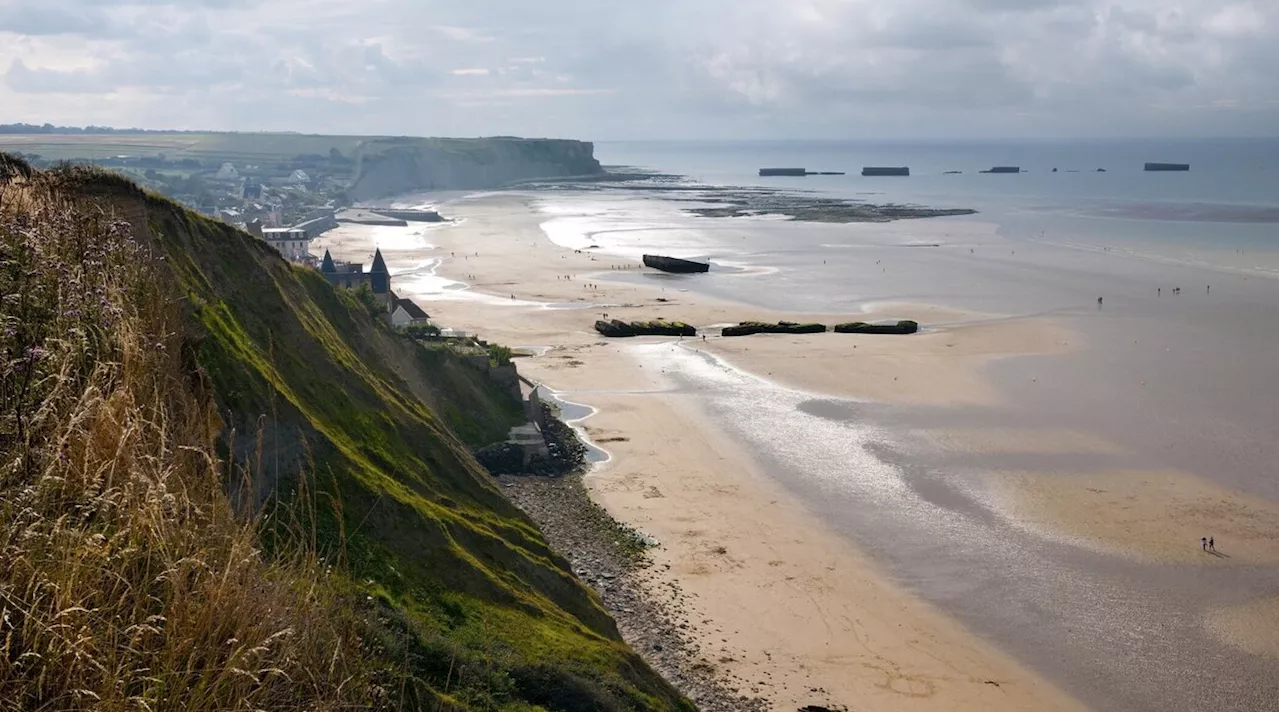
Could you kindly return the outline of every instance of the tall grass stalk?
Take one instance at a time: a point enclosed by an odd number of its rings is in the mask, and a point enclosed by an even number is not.
[[[380,705],[375,673],[363,659],[354,608],[338,600],[314,545],[315,533],[272,524],[273,534],[286,533],[287,545],[260,552],[262,520],[233,508],[224,490],[228,477],[249,476],[215,456],[214,441],[221,426],[184,333],[183,311],[155,255],[135,239],[132,228],[103,210],[67,201],[39,179],[13,176],[0,189],[0,710],[149,710],[366,709]]]

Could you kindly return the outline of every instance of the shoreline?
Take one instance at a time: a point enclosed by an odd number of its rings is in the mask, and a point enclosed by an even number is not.
[[[505,305],[490,299],[423,299],[421,303],[440,325],[483,334],[488,340],[517,347],[551,347],[540,357],[519,359],[522,374],[597,412],[582,426],[596,442],[607,438],[612,460],[584,477],[590,496],[617,520],[657,538],[661,546],[648,552],[654,563],[640,585],[656,601],[674,584],[689,594],[687,626],[701,649],[715,651],[708,663],[725,681],[740,680],[739,694],[768,694],[774,710],[809,705],[864,705],[873,700],[891,709],[1083,709],[1073,698],[889,579],[880,569],[764,474],[759,464],[696,412],[696,406],[665,383],[660,369],[633,361],[629,347],[665,339],[605,340],[590,328],[598,312],[626,318],[679,318],[697,324],[734,322],[746,318],[803,320],[804,315],[772,312],[654,286],[592,281],[590,274],[608,275],[611,258],[573,252],[548,243],[526,196],[505,195],[466,202],[460,229],[430,232],[436,275],[469,284],[468,289],[509,296],[511,302],[580,305],[579,309]],[[886,337],[828,334],[824,347],[831,354]],[[427,255],[383,250],[390,267],[415,269]],[[767,511],[776,541],[763,540],[751,521],[759,511]],[[991,326],[1017,345],[1019,324]],[[739,338],[739,342],[763,345],[771,336]],[[948,393],[946,376],[934,379],[940,394]],[[344,252],[351,255],[354,239],[345,238]],[[856,312],[848,320],[865,319],[870,315]]]
[[[687,596],[675,582],[654,591],[644,586],[647,570],[656,566],[643,547],[642,534],[619,523],[588,495],[582,471],[553,478],[521,475],[496,477],[505,495],[534,520],[556,550],[568,559],[575,576],[594,589],[616,622],[620,634],[641,657],[704,712],[766,712],[773,708],[766,696],[745,693],[738,681],[719,672],[688,630]]]

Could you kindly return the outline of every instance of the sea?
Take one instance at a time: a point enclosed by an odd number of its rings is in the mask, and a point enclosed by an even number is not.
[[[1127,470],[1183,472],[1264,501],[1277,502],[1278,141],[1269,139],[946,142],[597,142],[601,163],[677,175],[676,184],[709,187],[694,199],[667,191],[605,185],[530,193],[547,238],[560,246],[637,259],[645,252],[711,260],[713,269],[705,275],[666,275],[640,270],[605,273],[595,279],[641,281],[776,310],[847,315],[906,303],[948,306],[976,316],[922,328],[945,331],[984,321],[1048,319],[1068,330],[1074,343],[1061,354],[998,359],[983,370],[1002,396],[996,405],[894,405],[800,392],[738,370],[698,352],[661,345],[637,347],[636,356],[656,361],[721,427],[766,463],[768,472],[907,587],[1099,710],[1257,710],[1277,707],[1276,658],[1249,654],[1213,638],[1204,628],[1205,611],[1277,595],[1277,565],[1212,567],[1134,560],[1027,529],[1005,515],[984,484],[993,472],[1037,472],[1061,476]],[[859,201],[976,210],[973,215],[878,223],[812,223],[774,215],[710,218],[691,215],[688,207],[715,203],[716,192],[755,187]],[[1073,432],[1118,444],[1116,452],[994,453],[943,448],[922,434],[974,428],[1012,433]],[[760,178],[762,167],[798,167],[845,174]],[[908,166],[910,176],[863,177],[862,166]],[[1190,163],[1186,172],[1144,172],[1145,162]],[[993,166],[1019,166],[1020,173],[982,173]],[[1185,546],[1196,547],[1202,532],[1187,532]]]

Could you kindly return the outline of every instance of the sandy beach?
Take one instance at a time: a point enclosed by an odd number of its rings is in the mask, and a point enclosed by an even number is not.
[[[1093,427],[1096,410],[1077,420],[1042,417],[1035,398],[1062,377],[1053,365],[1100,357],[1101,349],[1074,327],[1080,314],[1106,314],[1090,300],[1076,312],[1030,307],[1030,316],[964,311],[920,301],[864,298],[846,312],[782,312],[686,290],[683,279],[644,272],[634,259],[560,246],[548,239],[536,194],[512,192],[453,200],[441,207],[456,223],[407,228],[345,226],[316,242],[340,259],[366,262],[380,246],[400,295],[415,298],[439,325],[527,351],[520,373],[594,412],[575,426],[608,456],[585,479],[591,497],[618,520],[658,541],[639,584],[658,602],[680,589],[675,618],[727,689],[787,710],[811,704],[867,709],[1071,709],[1093,707],[1259,709],[1275,648],[1275,589],[1267,569],[1280,561],[1280,505],[1212,478],[1212,471],[1175,468],[1135,447],[1122,429]],[[996,251],[991,225],[914,220],[908,223],[850,225],[850,232],[872,247],[856,261],[873,281],[893,270],[961,280],[1009,271],[1016,279],[1041,280],[1008,250]],[[924,329],[910,338],[836,333],[719,338],[719,324],[785,320],[832,323],[914,318]],[[601,318],[686,320],[709,337],[604,339],[592,327]],[[1086,373],[1109,375],[1140,408],[1158,374],[1104,368]],[[712,275],[722,285],[778,284],[772,270],[735,268]],[[931,243],[931,235],[963,239],[961,251],[897,251],[903,243]],[[1109,343],[1143,348],[1121,320]],[[1200,551],[1201,535],[1216,535],[1218,553]],[[1176,352],[1152,343],[1163,359]]]
[[[1052,684],[895,583],[844,538],[825,527],[736,443],[701,415],[696,398],[672,388],[661,371],[632,356],[632,350],[653,338],[606,341],[590,327],[603,314],[622,319],[678,319],[701,325],[777,319],[837,321],[904,317],[940,322],[943,312],[927,306],[888,305],[882,314],[817,315],[775,314],[664,287],[612,283],[600,278],[627,262],[559,248],[545,241],[536,216],[519,196],[492,196],[451,207],[464,222],[425,234],[435,248],[425,253],[415,241],[381,241],[369,227],[344,227],[317,242],[317,251],[330,246],[338,259],[367,260],[377,242],[395,275],[394,289],[419,301],[438,324],[516,347],[550,347],[538,358],[520,360],[521,373],[598,412],[587,421],[591,437],[612,456],[588,476],[590,492],[614,517],[659,540],[647,583],[658,596],[673,582],[692,594],[688,622],[714,666],[748,690],[766,695],[778,710],[810,704],[848,704],[860,709],[1077,709],[1083,707]],[[979,324],[911,338],[841,336],[721,338],[692,342],[755,374],[818,393],[909,402],[989,402],[998,396],[979,372],[983,363],[998,357],[1068,349],[1069,336],[1047,321],[974,321]],[[412,289],[429,259],[439,259],[433,275],[471,284],[464,293],[442,291],[436,279],[425,293]],[[857,379],[840,364],[858,354]],[[965,316],[946,311],[946,322]]]

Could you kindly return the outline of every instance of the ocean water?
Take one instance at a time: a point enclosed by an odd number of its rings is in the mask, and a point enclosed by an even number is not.
[[[818,187],[807,183],[823,182],[842,192],[874,192],[888,195],[973,196],[985,204],[1007,197],[1059,200],[1087,198],[1142,201],[1189,201],[1238,205],[1275,206],[1277,194],[1277,139],[1124,140],[1102,141],[1020,141],[959,143],[939,142],[671,142],[597,142],[596,154],[601,163],[647,167],[681,174],[714,184],[739,184],[744,181],[760,185]],[[757,177],[759,167],[804,167],[812,171],[846,171],[845,176]],[[858,174],[863,166],[910,166],[909,177],[864,177]],[[1144,162],[1190,163],[1188,172],[1143,172]],[[979,174],[994,165],[1021,166],[1022,174]],[[1106,174],[1093,173],[1102,167]]]
[[[1237,604],[1277,592],[1275,566],[1220,568],[1140,564],[1047,539],[1019,528],[995,512],[980,483],[993,469],[1022,469],[1063,475],[1109,469],[1179,470],[1273,502],[1277,499],[1277,151],[1275,139],[1168,142],[932,144],[598,144],[601,162],[674,173],[714,186],[769,186],[855,199],[977,209],[976,216],[859,224],[816,224],[767,217],[701,218],[668,193],[628,189],[550,190],[531,193],[551,242],[631,261],[648,252],[712,259],[714,269],[705,275],[669,275],[643,270],[608,271],[595,279],[647,282],[772,309],[849,314],[901,302],[936,304],[981,313],[973,320],[1048,318],[1067,328],[1076,342],[1067,354],[1000,359],[985,370],[1004,398],[991,407],[893,406],[796,393],[667,344],[644,353],[700,398],[708,415],[758,455],[771,474],[910,587],[1100,710],[1244,710],[1276,707],[1275,662],[1245,655],[1208,638],[1199,622],[1207,606]],[[942,452],[910,433],[969,426],[1079,432],[1119,444],[1119,455],[1021,454],[1014,462],[978,452]],[[756,170],[769,165],[848,171],[846,175],[759,179]],[[909,165],[910,177],[862,178],[862,165]],[[1190,162],[1189,173],[1145,173],[1144,161]],[[977,174],[977,170],[1007,163],[1029,171],[1012,175]],[[930,330],[957,329],[962,323],[924,324]]]
[[[680,174],[711,185],[756,185],[810,191],[827,196],[978,210],[982,219],[1000,224],[1002,235],[1096,248],[1106,246],[1169,259],[1275,272],[1277,253],[1278,140],[1274,139],[1206,139],[1196,140],[1037,141],[968,143],[927,142],[905,143],[820,142],[696,143],[668,142],[599,143],[595,154],[605,165],[627,165]],[[844,176],[758,177],[758,168],[779,166],[846,172]],[[862,177],[862,166],[909,166],[910,177]],[[1144,162],[1190,163],[1188,172],[1144,172]],[[1023,174],[979,174],[994,165],[1019,165]]]

